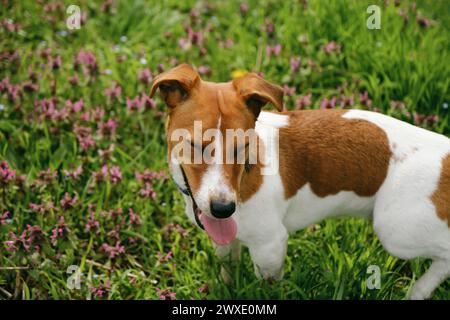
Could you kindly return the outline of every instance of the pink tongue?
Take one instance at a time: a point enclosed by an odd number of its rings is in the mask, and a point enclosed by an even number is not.
[[[237,231],[237,227],[236,223],[232,217],[224,219],[217,219],[210,217],[205,214],[201,213],[199,216],[199,218],[205,228],[205,229],[208,234],[216,244],[221,245],[225,245],[231,243],[236,237]]]

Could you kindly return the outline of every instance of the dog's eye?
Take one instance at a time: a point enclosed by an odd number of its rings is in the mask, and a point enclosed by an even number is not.
[[[204,151],[205,146],[197,144],[196,145],[193,141],[189,141],[189,142],[191,146],[192,147],[202,152]]]
[[[238,160],[240,158],[238,158],[243,152],[243,154],[246,159],[247,151],[246,153],[249,144],[248,142],[243,146],[235,146],[234,151],[234,159]]]
[[[250,172],[252,166],[251,165],[248,161],[248,159],[245,163],[244,168],[247,173]]]

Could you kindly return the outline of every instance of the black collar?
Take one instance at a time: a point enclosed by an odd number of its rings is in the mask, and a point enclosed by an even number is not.
[[[190,186],[188,182],[187,177],[183,168],[180,163],[180,167],[183,177],[186,188],[182,188],[177,184],[178,187],[181,192],[186,195],[190,197],[193,203],[193,208],[195,220],[197,224],[200,228],[204,230],[204,227],[199,218],[197,211],[198,207],[192,194],[192,192]]]

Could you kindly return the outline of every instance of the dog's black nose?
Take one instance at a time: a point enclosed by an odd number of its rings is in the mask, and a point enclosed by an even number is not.
[[[215,201],[211,201],[210,207],[212,215],[217,218],[222,219],[230,217],[235,211],[236,207],[235,202],[227,202]]]

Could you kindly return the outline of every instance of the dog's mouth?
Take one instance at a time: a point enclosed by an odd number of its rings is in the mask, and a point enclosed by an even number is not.
[[[229,217],[224,219],[218,219],[211,217],[203,212],[196,206],[194,201],[194,212],[197,223],[198,223],[198,219],[203,227],[203,228],[214,242],[219,245],[226,245],[232,242],[236,238],[237,230],[237,225],[233,217]]]
[[[234,219],[230,217],[223,219],[217,219],[209,216],[201,211],[196,202],[193,196],[186,176],[184,171],[181,166],[181,169],[186,187],[186,191],[180,188],[181,192],[182,192],[190,197],[192,202],[192,207],[194,214],[195,220],[197,224],[201,229],[205,230],[211,239],[218,245],[226,245],[232,242],[236,238],[237,232],[237,225]]]

